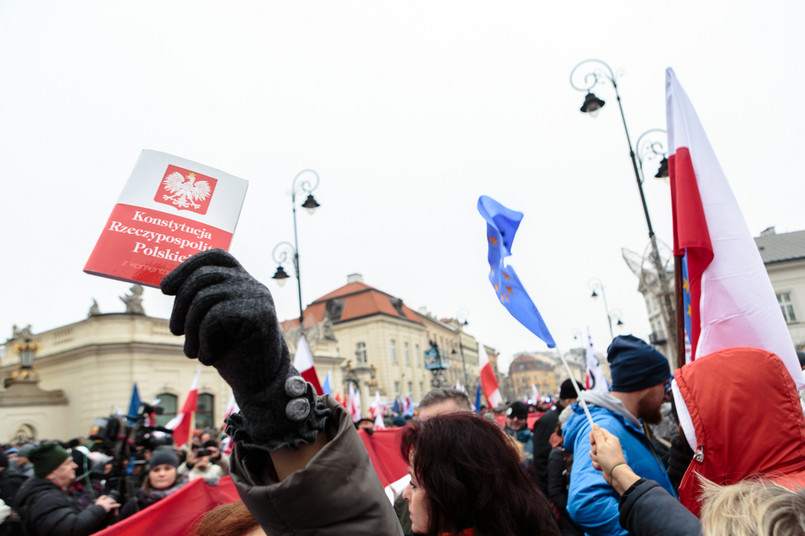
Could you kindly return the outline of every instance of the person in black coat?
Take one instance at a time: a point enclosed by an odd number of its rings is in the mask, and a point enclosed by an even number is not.
[[[577,401],[577,394],[570,379],[566,379],[560,386],[559,400],[555,403],[555,407],[549,410],[534,423],[532,438],[533,450],[533,459],[531,467],[531,474],[544,494],[548,497],[548,482],[547,469],[549,456],[553,447],[550,443],[551,435],[555,432],[561,410]],[[576,382],[580,391],[584,390],[583,386],[578,382]]]
[[[31,451],[30,457],[34,467],[35,476],[27,480],[20,488],[16,496],[17,508],[28,536],[87,536],[104,528],[107,524],[107,513],[120,506],[114,499],[106,496],[99,497],[91,507],[81,510],[65,492],[66,488],[75,477],[76,465],[68,452],[55,443],[46,443]]]

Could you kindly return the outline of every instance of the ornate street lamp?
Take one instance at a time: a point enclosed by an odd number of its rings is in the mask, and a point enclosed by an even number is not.
[[[591,298],[596,299],[599,295],[602,297],[610,333],[611,339],[614,339],[614,334],[612,324],[612,315],[608,306],[604,285],[599,279],[593,278],[588,282],[588,286],[591,291]],[[623,325],[619,317],[618,319],[619,325]]]
[[[635,147],[641,173],[641,184],[645,181],[645,173],[644,164],[659,160],[657,172],[653,177],[660,179],[669,177],[668,162],[666,155],[665,141],[667,140],[667,131],[663,129],[654,128],[646,131],[638,137]]]
[[[674,306],[669,288],[669,279],[661,258],[643,190],[642,157],[639,165],[635,149],[632,144],[624,114],[621,98],[618,90],[617,77],[608,64],[598,59],[587,59],[575,65],[570,74],[570,84],[576,90],[586,92],[584,103],[581,108],[582,113],[590,113],[594,117],[598,111],[605,103],[593,94],[591,90],[600,83],[609,82],[613,87],[618,105],[626,137],[633,169],[648,229],[648,233],[651,247],[651,260],[656,270],[660,289],[658,295],[660,299],[662,314],[672,340],[672,347],[676,347],[675,337],[676,337]],[[574,76],[583,65],[592,68],[581,79],[575,78],[578,82],[574,82]]]
[[[294,177],[291,190],[294,233],[294,244],[285,241],[281,242],[274,247],[272,254],[273,260],[279,264],[272,278],[282,287],[289,276],[283,265],[288,262],[289,258],[292,260],[297,283],[300,331],[304,329],[303,309],[299,255],[296,209],[296,198],[297,192],[308,195],[301,206],[307,210],[309,214],[313,214],[320,205],[311,193],[319,186],[319,176],[313,169],[304,169]],[[300,180],[301,176],[306,176],[311,173],[313,178]]]

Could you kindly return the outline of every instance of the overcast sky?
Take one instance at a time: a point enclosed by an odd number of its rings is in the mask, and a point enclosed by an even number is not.
[[[601,58],[622,74],[619,85],[632,140],[649,128],[665,128],[664,69],[672,65],[698,112],[753,233],[775,225],[778,232],[805,229],[801,150],[805,143],[802,106],[805,3],[795,1],[545,2],[407,1],[274,2],[46,1],[0,0],[0,216],[3,252],[0,282],[0,329],[10,336],[13,323],[42,331],[83,319],[95,297],[102,312],[121,312],[128,284],[83,274],[83,267],[142,148],[150,148],[194,160],[249,180],[249,189],[231,250],[255,276],[269,285],[283,319],[297,316],[295,285],[278,288],[270,279],[276,267],[270,256],[275,243],[293,238],[290,186],[296,172],[313,167],[322,178],[315,195],[322,207],[314,216],[298,214],[303,298],[306,304],[345,283],[347,273],[362,272],[366,283],[444,318],[466,311],[469,332],[500,351],[504,369],[516,352],[547,349],[501,307],[487,279],[485,224],[475,208],[478,196],[484,193],[525,215],[514,243],[512,263],[562,349],[574,346],[573,335],[590,327],[596,346],[604,351],[609,341],[603,304],[590,298],[589,281],[598,277],[605,285],[610,308],[621,310],[625,330],[647,339],[650,328],[637,280],[621,258],[621,247],[643,253],[648,245],[647,230],[611,86],[594,89],[607,104],[595,120],[577,111],[585,96],[569,85],[570,70],[584,58]],[[659,239],[671,244],[669,185],[650,178],[644,188]],[[169,317],[172,301],[147,288],[144,308],[152,316]]]

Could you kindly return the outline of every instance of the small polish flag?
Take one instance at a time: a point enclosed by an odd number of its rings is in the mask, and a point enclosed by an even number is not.
[[[197,411],[198,394],[198,390],[201,372],[201,366],[198,364],[196,373],[187,396],[185,400],[180,413],[173,419],[164,426],[173,431],[174,444],[180,447],[184,445],[189,441],[190,437],[191,424],[193,419],[193,413]]]
[[[483,344],[479,344],[479,366],[482,389],[486,398],[490,408],[497,408],[502,402],[502,397],[500,393],[499,386],[490,362],[487,353]]]
[[[322,395],[322,389],[317,376],[314,364],[312,352],[303,334],[299,339],[294,360],[293,365],[300,373],[303,378],[308,382],[312,384],[317,394]]]

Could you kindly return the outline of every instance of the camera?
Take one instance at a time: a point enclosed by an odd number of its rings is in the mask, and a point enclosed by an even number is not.
[[[196,450],[196,454],[198,457],[209,456],[213,454],[213,451],[207,448],[200,448]]]
[[[121,497],[121,493],[117,490],[112,490],[107,493],[107,496],[117,502],[120,502]]]

